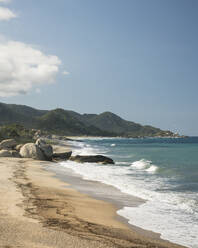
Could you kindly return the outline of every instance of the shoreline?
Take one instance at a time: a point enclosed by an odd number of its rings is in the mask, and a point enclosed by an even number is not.
[[[116,209],[115,219],[123,223],[128,227],[139,234],[152,239],[170,242],[171,243],[177,244],[176,241],[170,240],[167,238],[161,238],[162,234],[160,232],[154,231],[150,229],[144,229],[144,226],[140,226],[130,223],[130,219],[125,215],[118,213],[119,211],[124,209],[124,207],[138,207],[142,204],[146,203],[148,201],[138,196],[136,196],[122,192],[119,188],[116,187],[111,184],[107,184],[101,181],[97,181],[90,179],[84,179],[83,176],[76,171],[71,168],[64,168],[60,175],[57,170],[51,172],[55,173],[55,177],[64,182],[69,183],[70,186],[79,192],[100,200],[107,202],[113,205]],[[64,142],[60,141],[63,145],[59,148],[69,149],[66,151],[81,151],[82,147],[77,145],[72,142]],[[103,185],[105,193],[101,192],[96,193],[97,185]],[[111,194],[113,193],[114,197],[107,197],[107,188],[111,189]],[[123,200],[123,195],[126,195],[127,201]],[[115,196],[115,192],[118,192],[120,193]],[[84,189],[85,183],[88,184]],[[83,137],[77,137],[81,140]],[[65,173],[66,169],[68,173]],[[73,180],[75,176],[76,180]],[[89,190],[93,188],[95,190]],[[82,181],[83,183],[83,189],[82,186]],[[119,197],[122,196],[122,199]],[[113,190],[114,192],[112,192],[112,188]],[[63,172],[64,176],[62,174]],[[72,172],[72,177],[71,175]]]
[[[154,231],[144,229],[134,225],[130,224],[127,218],[123,216],[118,214],[118,211],[122,209],[125,205],[123,202],[123,199],[126,198],[128,202],[130,200],[132,201],[130,205],[130,207],[137,207],[146,202],[146,200],[121,192],[121,191],[113,186],[105,184],[105,183],[83,179],[82,176],[77,174],[69,169],[64,170],[64,172],[58,173],[57,171],[53,170],[53,165],[49,165],[47,166],[43,169],[53,173],[53,177],[58,179],[65,183],[67,183],[70,188],[74,189],[83,194],[87,195],[92,198],[109,203],[109,204],[113,205],[114,208],[116,212],[114,218],[119,221],[126,225],[129,229],[132,229],[137,231],[137,233],[142,234],[146,237],[158,240],[165,240],[160,238],[161,234],[160,233],[152,232]],[[120,197],[122,196],[122,200],[119,198],[118,200],[109,196],[108,196],[101,191],[101,189],[104,189],[107,194],[107,190],[108,191],[115,194]],[[88,190],[89,187],[90,189],[94,188],[94,190]],[[61,174],[64,173],[65,172],[65,174]],[[68,174],[66,174],[67,171]]]
[[[104,201],[95,199],[85,194],[80,193],[67,184],[55,178],[53,173],[47,172],[43,167],[49,166],[48,162],[35,161],[30,159],[26,159],[0,158],[0,176],[0,191],[2,198],[0,205],[0,226],[1,234],[0,241],[1,247],[27,247],[31,248],[40,247],[65,247],[65,243],[70,247],[89,248],[102,247],[143,247],[178,248],[184,247],[166,241],[149,238],[139,234],[136,230],[130,230],[128,226],[116,219],[117,214],[116,206]]]

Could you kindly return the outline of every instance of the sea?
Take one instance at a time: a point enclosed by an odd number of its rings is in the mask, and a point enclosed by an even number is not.
[[[106,194],[123,201],[116,214],[125,218],[129,224],[161,234],[161,238],[179,244],[192,248],[198,248],[198,137],[189,137],[187,138],[140,138],[136,139],[116,138],[85,138],[78,141],[71,142],[73,148],[73,155],[93,155],[98,154],[110,157],[115,161],[115,165],[104,165],[93,163],[86,163],[82,164],[71,161],[62,162],[57,165],[55,171],[66,175],[71,172],[86,182],[92,182],[92,191],[99,183],[110,186],[120,192],[118,196],[108,191]],[[137,205],[133,204],[130,196],[139,199],[143,199]],[[105,194],[105,189],[103,189],[103,197]]]

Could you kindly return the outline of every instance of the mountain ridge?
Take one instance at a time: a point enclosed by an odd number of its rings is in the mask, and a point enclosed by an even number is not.
[[[104,112],[100,114],[80,114],[74,111],[70,110],[66,110],[59,108],[51,110],[41,110],[37,109],[24,105],[10,104],[0,103],[0,126],[15,123],[20,124],[27,128],[32,128],[39,129],[47,131],[51,133],[59,134],[71,136],[79,136],[83,135],[92,136],[105,136],[110,137],[114,136],[129,137],[142,137],[146,136],[150,137],[163,136],[161,137],[168,136],[174,137],[176,135],[172,132],[167,130],[162,130],[158,128],[153,127],[149,125],[142,125],[135,122],[125,120],[119,116],[115,114],[108,111]]]

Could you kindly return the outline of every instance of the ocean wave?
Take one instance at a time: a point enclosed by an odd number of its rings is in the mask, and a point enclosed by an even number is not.
[[[137,208],[128,207],[124,207],[123,209],[117,211],[118,214],[124,217],[129,220],[128,223],[132,225],[135,225],[147,230],[151,230],[158,233],[161,232],[161,238],[174,242],[178,244],[193,248],[198,248],[196,239],[197,235],[197,224],[194,223],[194,221],[189,221],[184,226],[184,220],[180,217],[183,217],[178,213],[174,211],[168,212],[164,212],[164,210],[160,208],[157,204],[153,204],[148,202],[142,205]]]
[[[152,173],[156,172],[158,169],[158,167],[157,166],[152,164],[152,161],[147,160],[143,159],[136,161],[131,164],[131,168],[134,168],[138,170],[143,170],[147,172]]]
[[[146,159],[143,159],[136,161],[131,164],[131,167],[138,169],[144,169],[151,164],[151,161],[145,160]]]
[[[158,169],[159,168],[155,165],[151,165],[148,169],[145,170],[148,172],[153,173],[157,171]]]
[[[107,151],[104,149],[102,149],[96,146],[91,146],[91,145],[84,142],[72,141],[69,142],[71,143],[67,142],[72,146],[72,155],[74,156],[79,155],[83,156],[92,155],[96,155],[100,154],[101,155],[106,153]]]
[[[115,149],[111,145],[114,141],[119,146],[114,140],[110,142],[105,146],[92,146],[85,144],[80,146],[77,154],[84,155],[101,154],[101,152],[106,151],[112,152],[112,155],[115,160],[119,160],[122,162],[116,161],[116,166],[111,165],[103,166],[92,163],[84,163],[83,165],[72,161],[63,162],[62,166],[72,170],[86,180],[98,181],[115,187],[124,193],[145,199],[146,203],[136,208],[126,207],[123,209],[118,211],[118,213],[128,219],[130,224],[136,225],[142,228],[162,233],[162,238],[185,245],[189,247],[198,248],[196,241],[198,226],[198,214],[197,195],[192,201],[192,192],[191,194],[184,192],[171,191],[171,186],[169,190],[161,191],[161,189],[170,186],[167,178],[158,176],[163,168],[154,164],[153,161],[142,159],[132,162],[135,153],[132,149],[130,153],[121,154],[121,152],[114,154]]]

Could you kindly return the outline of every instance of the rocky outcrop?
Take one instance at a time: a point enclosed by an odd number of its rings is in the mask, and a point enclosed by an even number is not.
[[[7,140],[3,140],[0,144],[0,149],[6,149],[4,150],[9,149],[13,149],[17,144],[15,140],[13,139],[5,139]]]
[[[72,151],[68,152],[58,153],[54,153],[52,157],[54,161],[55,160],[67,160],[71,157],[72,153]]]
[[[71,157],[70,160],[82,163],[88,162],[89,163],[94,163],[109,164],[114,164],[114,161],[112,159],[105,156],[100,155],[96,155],[92,156],[93,155],[88,156],[84,156],[76,155],[78,156]]]
[[[43,153],[46,159],[46,160],[50,161],[52,160],[53,150],[52,146],[48,144],[46,144],[45,140],[44,140],[40,138],[38,140],[37,138],[36,144],[41,150]]]
[[[37,139],[35,144],[33,143],[21,144],[17,145],[16,141],[14,139],[4,140],[0,143],[0,157],[10,157],[21,158],[19,157],[26,158],[31,158],[36,160],[49,161],[55,160],[53,161],[67,160],[71,157],[72,153],[71,151],[69,152],[65,152],[53,153],[53,148],[51,145],[47,144],[44,138],[41,138]]]
[[[20,150],[20,153],[21,157],[26,158],[31,158],[37,160],[41,160],[45,161],[46,159],[46,158],[43,153],[41,149],[40,150],[39,146],[33,143],[29,143],[25,144]]]

